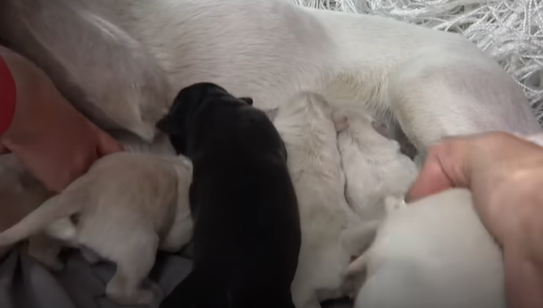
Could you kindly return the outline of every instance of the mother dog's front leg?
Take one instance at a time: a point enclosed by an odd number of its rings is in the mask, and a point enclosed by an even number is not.
[[[466,48],[466,50],[443,51],[435,50],[418,54],[410,61],[391,76],[387,94],[391,110],[406,135],[422,155],[430,145],[440,141],[442,137],[498,130],[530,135],[541,130],[520,87],[514,81],[498,64],[477,50]]]

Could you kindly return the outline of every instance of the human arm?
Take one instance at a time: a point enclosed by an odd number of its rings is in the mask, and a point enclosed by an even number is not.
[[[116,141],[93,124],[74,108],[58,91],[52,82],[43,71],[25,58],[6,48],[0,46],[0,55],[9,69],[15,88],[16,104],[12,119],[7,128],[0,136],[0,152],[6,152],[10,151],[20,157],[28,169],[49,189],[54,192],[60,192],[74,180],[86,172],[92,163],[102,156],[122,150],[122,146]],[[0,105],[5,106],[5,97],[0,97]]]

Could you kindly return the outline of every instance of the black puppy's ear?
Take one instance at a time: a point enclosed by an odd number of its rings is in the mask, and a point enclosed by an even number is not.
[[[175,122],[171,117],[167,115],[157,122],[156,127],[161,131],[169,135],[176,133],[177,129]]]
[[[253,99],[249,97],[240,97],[239,99],[244,101],[248,104],[252,106],[253,106]]]

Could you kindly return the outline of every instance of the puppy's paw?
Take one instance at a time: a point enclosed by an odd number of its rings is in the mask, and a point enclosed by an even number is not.
[[[393,196],[386,196],[384,199],[384,204],[387,214],[391,214],[390,213],[398,210],[403,208],[407,206],[404,200],[404,199]]]

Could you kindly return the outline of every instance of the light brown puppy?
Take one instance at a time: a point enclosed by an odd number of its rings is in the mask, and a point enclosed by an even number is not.
[[[128,153],[124,152],[109,155],[97,161],[84,176],[79,178],[58,195],[52,197],[14,226],[0,234],[0,246],[7,246],[24,239],[45,229],[48,235],[66,242],[71,246],[90,249],[101,257],[116,263],[118,270],[107,286],[106,293],[109,298],[121,304],[149,304],[154,300],[153,292],[149,289],[141,289],[140,284],[146,278],[154,264],[157,249],[176,252],[191,239],[192,222],[188,205],[188,192],[192,175],[192,165],[185,157],[166,156],[143,153]]]

